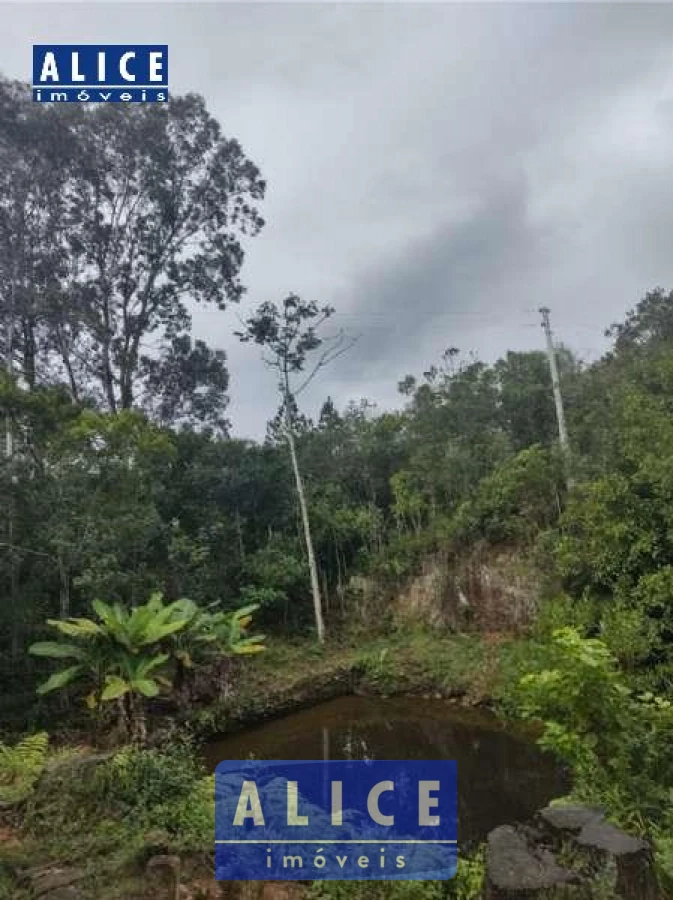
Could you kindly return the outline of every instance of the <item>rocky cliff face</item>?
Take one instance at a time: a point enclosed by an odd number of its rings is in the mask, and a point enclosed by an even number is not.
[[[507,632],[523,630],[534,618],[545,579],[535,564],[518,550],[476,547],[466,554],[437,554],[426,559],[419,573],[396,584],[383,585],[370,578],[354,578],[352,587],[358,594],[362,611],[368,616],[376,615],[385,610],[399,623],[414,622],[436,627],[446,627],[457,630],[469,629],[484,632]]]

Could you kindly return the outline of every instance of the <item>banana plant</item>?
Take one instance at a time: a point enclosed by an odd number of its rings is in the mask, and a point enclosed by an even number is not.
[[[110,674],[106,676],[101,695],[101,702],[116,700],[119,704],[120,714],[125,717],[125,727],[134,741],[144,744],[147,736],[145,708],[143,698],[153,698],[159,694],[161,685],[167,681],[159,676],[149,677],[163,667],[170,657],[166,652],[152,657],[135,656],[131,654],[123,655],[122,674]]]
[[[182,600],[180,608],[182,614],[191,616],[189,626],[174,635],[172,654],[176,662],[175,683],[178,702],[183,711],[189,701],[194,678],[193,674],[199,663],[210,664],[221,662],[234,655],[252,654],[264,651],[265,636],[261,634],[248,636],[246,630],[252,619],[252,613],[259,607],[256,603],[231,612],[211,611],[213,607],[202,609],[189,600]],[[212,671],[217,676],[218,667],[214,666]]]
[[[91,709],[98,709],[105,703],[116,700],[120,725],[135,740],[144,742],[146,735],[144,699],[158,694],[162,685],[170,687],[170,680],[161,674],[169,659],[169,653],[161,651],[170,636],[189,626],[190,618],[179,601],[165,605],[161,594],[155,592],[147,603],[129,610],[118,604],[108,604],[98,599],[92,603],[97,619],[73,618],[63,620],[48,620],[47,624],[70,640],[34,643],[28,650],[32,655],[64,660],[72,660],[73,664],[56,672],[38,688],[38,693],[46,694],[76,682],[87,682],[91,689],[85,701]]]
[[[195,663],[225,656],[257,653],[264,649],[262,634],[248,636],[246,630],[257,605],[251,605],[229,613],[202,609],[191,600],[181,599],[165,604],[161,593],[156,592],[142,605],[128,610],[119,603],[109,604],[97,599],[92,604],[96,618],[72,618],[47,621],[66,640],[37,642],[28,649],[32,655],[67,661],[71,664],[51,675],[38,689],[38,694],[46,694],[75,683],[86,683],[90,690],[86,698],[89,708],[99,710],[103,704],[116,701],[120,726],[134,739],[142,743],[146,738],[145,699],[157,697],[162,687],[173,688],[169,663],[174,660],[174,676],[180,689],[184,684],[186,670],[194,667]]]
[[[259,604],[252,604],[237,610],[229,615],[228,634],[226,619],[215,627],[221,634],[227,633],[226,641],[232,652],[237,655],[258,653],[265,649],[264,643],[265,635],[259,634],[248,636],[246,630],[252,619],[252,613],[258,609]]]

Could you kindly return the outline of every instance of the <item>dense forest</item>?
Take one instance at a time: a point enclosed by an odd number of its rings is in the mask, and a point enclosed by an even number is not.
[[[551,722],[546,743],[574,765],[579,787],[597,786],[596,765],[624,791],[609,798],[620,821],[663,835],[670,818],[664,799],[672,787],[669,762],[673,613],[673,295],[658,287],[633,300],[633,311],[619,324],[606,323],[611,349],[589,365],[564,346],[557,351],[571,449],[561,454],[547,354],[541,351],[510,351],[491,364],[451,346],[439,360],[418,360],[418,373],[390,372],[400,395],[397,408],[383,410],[361,397],[340,410],[327,396],[315,420],[302,410],[302,386],[343,351],[347,361],[348,339],[331,344],[324,326],[334,310],[284,292],[252,314],[234,340],[253,340],[278,374],[279,394],[263,443],[232,437],[226,414],[230,388],[225,351],[193,338],[190,313],[196,303],[223,309],[242,300],[245,279],[244,248],[262,227],[263,176],[236,141],[225,137],[199,96],[178,97],[167,104],[50,107],[31,103],[21,85],[0,82],[0,314],[2,451],[0,460],[0,727],[9,735],[51,725],[65,709],[79,728],[81,703],[64,706],[35,690],[53,671],[53,653],[28,651],[52,638],[55,621],[73,638],[86,622],[153,603],[155,612],[186,601],[245,628],[249,614],[268,644],[323,638],[329,646],[393,634],[394,624],[385,614],[364,624],[358,616],[354,575],[394,586],[415,573],[431,553],[502,546],[535,560],[551,589],[539,601],[541,619],[573,631],[535,632],[518,656],[518,675],[538,665],[556,673],[553,690],[540,681],[513,688],[502,702],[508,710]],[[133,682],[147,699],[155,695],[142,674]]]

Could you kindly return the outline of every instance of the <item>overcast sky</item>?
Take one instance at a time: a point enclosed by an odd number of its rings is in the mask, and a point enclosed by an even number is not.
[[[506,350],[544,347],[537,307],[550,305],[556,337],[591,359],[604,347],[603,331],[654,286],[673,288],[673,5],[579,4],[203,4],[30,4],[6,3],[1,9],[0,72],[29,81],[33,43],[168,43],[172,92],[201,92],[227,135],[237,138],[268,180],[264,230],[248,247],[242,278],[249,291],[240,314],[263,300],[278,300],[290,291],[337,308],[336,322],[360,338],[354,349],[327,371],[306,401],[310,414],[328,393],[341,407],[350,399],[369,398],[386,407],[397,404],[396,383],[404,374],[422,372],[450,345],[492,361]],[[254,347],[238,345],[232,335],[236,314],[202,310],[194,315],[196,334],[228,352],[231,376],[231,417],[236,435],[260,436],[277,405],[272,376],[264,370]]]

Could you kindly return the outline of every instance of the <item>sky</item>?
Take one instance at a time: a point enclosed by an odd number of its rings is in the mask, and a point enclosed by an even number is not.
[[[194,333],[229,354],[232,433],[259,439],[277,407],[273,375],[264,369],[257,348],[236,342],[237,319],[265,300],[279,301],[290,292],[337,309],[333,325],[358,338],[352,349],[324,370],[301,401],[312,416],[328,394],[338,406],[367,397],[383,409],[401,405],[396,383],[407,374],[424,372],[451,345],[491,362],[510,349],[544,349],[538,307],[550,306],[555,338],[591,360],[607,346],[603,332],[655,286],[673,287],[673,4],[389,3],[29,3],[0,3],[0,70],[5,76],[30,81],[32,43],[168,43],[172,93],[200,92],[227,136],[237,138],[268,182],[263,231],[247,243],[242,279],[248,291],[242,305],[224,312],[201,308],[194,311]]]

